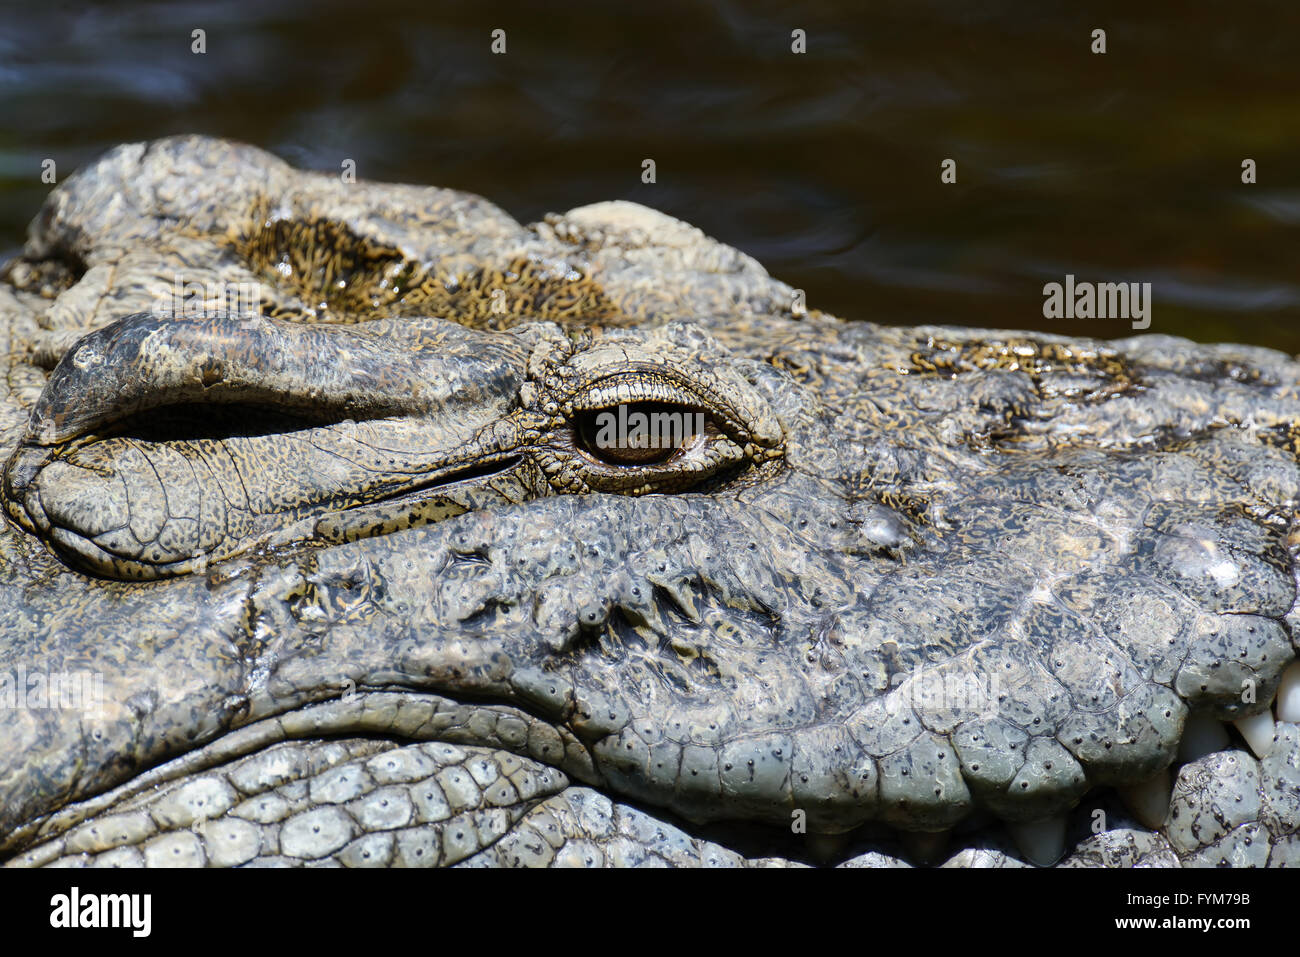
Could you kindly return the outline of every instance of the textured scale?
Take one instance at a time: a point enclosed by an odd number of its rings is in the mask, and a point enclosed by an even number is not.
[[[1295,653],[1294,519],[1299,497],[1300,366],[1278,352],[1152,336],[1108,343],[985,330],[886,327],[793,310],[795,293],[747,256],[657,212],[627,203],[597,203],[525,228],[483,199],[443,189],[337,182],[236,143],[184,137],[119,148],[54,191],[0,287],[5,526],[0,532],[0,670],[102,673],[104,711],[0,708],[0,853],[16,864],[562,865],[826,862],[881,866],[906,858],[898,833],[955,830],[952,866],[1016,864],[1014,851],[979,821],[1025,822],[1070,813],[1074,866],[1292,860],[1300,824],[1300,739],[1285,725],[1269,758],[1225,751],[1180,766],[1174,761],[1189,715],[1228,720],[1262,711]],[[576,417],[623,402],[667,402],[708,414],[710,429],[700,442],[638,472],[582,449]],[[1174,765],[1172,817],[1156,831],[1129,820],[1102,788],[1132,786]],[[208,305],[177,317],[150,310],[182,281],[258,291],[245,314]],[[1097,805],[1112,823],[1101,835],[1086,826]]]

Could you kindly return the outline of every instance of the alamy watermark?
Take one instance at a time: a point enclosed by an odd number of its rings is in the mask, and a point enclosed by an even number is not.
[[[66,894],[55,894],[50,899],[50,926],[60,929],[95,928],[128,928],[136,938],[149,937],[151,932],[152,895],[148,893],[84,893],[74,884]]]
[[[25,667],[20,666],[13,671],[0,671],[0,709],[47,710],[61,710],[80,711],[87,715],[103,715],[104,700],[103,673],[85,671],[59,672],[28,671]]]
[[[953,711],[981,713],[991,708],[996,708],[1000,699],[1004,696],[998,674],[983,675],[970,673],[923,672],[902,680],[901,674],[894,677],[898,683],[886,699],[886,710],[891,714],[900,713],[905,708],[919,715]]]
[[[705,413],[671,409],[646,411],[619,404],[616,413],[608,410],[598,413],[595,420],[596,430],[595,444],[598,448],[609,449],[658,450],[679,448],[690,443],[694,437],[705,432]]]
[[[157,318],[196,318],[209,315],[246,316],[261,315],[263,298],[261,284],[257,282],[208,282],[186,281],[177,273],[171,286],[155,286],[151,312]]]
[[[1076,282],[1073,274],[1067,274],[1064,283],[1050,282],[1043,286],[1043,317],[1051,319],[1095,318],[1100,319],[1129,319],[1134,330],[1145,330],[1151,326],[1151,283]]]

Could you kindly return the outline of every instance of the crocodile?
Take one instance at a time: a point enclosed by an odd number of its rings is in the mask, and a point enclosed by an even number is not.
[[[474,194],[301,171],[249,145],[189,135],[120,146],[53,189],[0,282],[4,528],[0,529],[0,860],[11,866],[549,866],[572,865],[1118,866],[1283,865],[1300,860],[1296,549],[1300,365],[1281,352],[1149,334],[1115,342],[956,327],[894,327],[822,313],[746,254],[660,212],[625,201],[595,203],[525,226]],[[688,423],[649,440],[628,422]]]

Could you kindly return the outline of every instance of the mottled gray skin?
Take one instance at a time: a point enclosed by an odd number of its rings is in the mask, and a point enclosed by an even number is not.
[[[1070,812],[1071,866],[1285,863],[1300,852],[1300,737],[1288,724],[1265,761],[1233,749],[1181,766],[1166,826],[1153,831],[1127,819],[1110,794],[1170,767],[1189,713],[1229,719],[1264,709],[1295,649],[1293,530],[1300,480],[1292,435],[1300,416],[1300,366],[1275,351],[1148,336],[1112,343],[952,328],[894,329],[807,312],[752,259],[648,208],[600,203],[524,228],[480,198],[439,189],[337,182],[226,141],[181,138],[121,147],[54,190],[0,288],[6,525],[0,532],[0,673],[102,673],[104,710],[0,707],[0,855],[14,863],[462,865],[843,862],[877,867],[926,857],[910,834],[955,830],[942,859],[957,867],[1019,863],[1000,825]],[[597,461],[576,439],[582,409],[668,398],[708,413],[709,434],[673,459],[644,467]],[[252,317],[205,307],[186,319],[147,314],[179,274],[184,282],[261,283]]]

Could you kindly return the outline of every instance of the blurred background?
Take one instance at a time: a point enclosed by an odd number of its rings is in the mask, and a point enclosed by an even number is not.
[[[623,197],[664,210],[753,255],[774,275],[807,291],[808,305],[858,320],[1027,328],[1108,337],[1132,334],[1127,320],[1048,320],[1042,316],[1044,282],[1064,279],[1153,283],[1152,332],[1300,349],[1300,4],[1280,2],[1099,4],[895,0],[792,4],[564,1],[538,4],[248,1],[224,2],[11,3],[0,0],[0,261],[16,252],[49,187],[40,182],[40,161],[55,158],[60,180],[113,145],[183,132],[215,134],[258,144],[297,165],[337,172],[352,157],[362,178],[434,184],[482,193],[523,222],[589,202]],[[508,53],[492,56],[490,32],[505,29]],[[944,158],[957,160],[957,184],[939,182]],[[191,30],[206,30],[207,54],[191,54]],[[1245,157],[1258,163],[1257,185],[1240,182]],[[791,53],[793,29],[806,31],[807,54]],[[640,182],[645,157],[657,162],[657,183]],[[1095,28],[1106,30],[1107,53],[1090,52]]]

